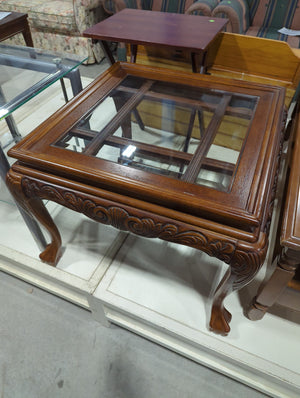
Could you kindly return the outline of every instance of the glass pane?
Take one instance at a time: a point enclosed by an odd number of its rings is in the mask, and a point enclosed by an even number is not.
[[[70,54],[64,54],[34,48],[18,46],[12,46],[0,44],[0,119],[5,117],[30,99],[78,66],[85,61],[86,57],[80,57]]]
[[[91,111],[89,115],[78,124],[54,145],[103,159],[129,167],[174,178],[224,191],[229,191],[254,113],[258,98],[229,93],[217,90],[211,90],[170,83],[155,81],[129,76]]]
[[[196,180],[194,181],[198,184],[213,187],[222,191],[227,191],[233,181],[233,177],[237,169],[238,162],[246,139],[257,102],[257,98],[253,97],[245,97],[236,95],[232,95],[229,103],[224,114],[221,119],[217,132],[208,150]],[[190,143],[192,147],[198,146],[199,141]]]

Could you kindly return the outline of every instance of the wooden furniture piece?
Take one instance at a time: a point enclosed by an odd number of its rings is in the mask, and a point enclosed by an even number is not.
[[[191,52],[192,68],[194,72],[198,71],[200,65],[202,69],[206,69],[205,57],[208,48],[216,37],[226,24],[228,20],[221,18],[214,18],[183,14],[167,13],[155,11],[147,11],[135,9],[128,9],[126,8],[83,32],[84,36],[96,40],[100,40],[104,51],[111,64],[115,62],[112,54],[106,41],[123,42],[131,44],[131,62],[135,62],[136,58],[138,45],[154,46],[159,46],[181,50],[185,50]],[[200,55],[200,61],[196,58]]]
[[[210,47],[208,54],[207,61],[210,66],[208,72],[215,76],[220,76],[256,82],[265,84],[281,86],[286,88],[286,106],[289,107],[295,92],[300,82],[300,55],[299,50],[292,49],[287,43],[280,41],[235,34],[221,32]]]
[[[153,0],[149,1],[131,0],[103,0],[103,6],[108,15],[114,14],[126,8],[136,9],[148,11],[161,12],[165,13],[188,14],[211,17],[212,11],[220,1],[218,0]],[[190,53],[186,53],[178,49],[175,50],[167,49],[167,60],[175,60],[182,59],[190,61]],[[126,61],[126,55],[130,52],[123,42],[118,42],[117,57],[118,61]],[[145,49],[148,54],[157,54],[158,48],[147,45]],[[130,26],[123,25],[123,31],[127,30]],[[202,28],[200,26],[195,28],[195,32]],[[197,24],[201,25],[201,19],[199,19]],[[156,17],[154,13],[152,17]],[[163,25],[159,28],[163,29]],[[158,50],[161,51],[161,46]],[[141,46],[139,46],[140,51]]]
[[[9,151],[9,155],[18,159],[9,172],[7,182],[12,193],[21,206],[37,218],[49,232],[52,241],[39,257],[46,262],[55,266],[61,255],[61,240],[58,230],[43,204],[42,199],[52,200],[101,222],[149,238],[157,238],[196,248],[227,263],[229,267],[214,296],[210,326],[217,333],[228,334],[231,315],[223,306],[224,299],[232,290],[239,289],[252,280],[264,260],[268,245],[268,232],[272,209],[281,147],[284,116],[284,89],[234,80],[213,78],[205,75],[173,72],[165,69],[143,67],[136,64],[115,63],[113,66],[28,136]],[[189,137],[184,130],[177,134],[173,132],[172,116],[179,109],[191,114],[192,110],[201,110],[204,120],[204,131],[198,130],[198,135]],[[160,129],[140,128],[138,123],[131,121],[131,111],[146,103],[149,109],[157,103],[162,105]],[[222,125],[227,132],[227,147],[219,143]],[[233,131],[227,127],[234,124]]]
[[[299,270],[300,260],[300,199],[299,195],[300,183],[300,135],[299,112],[298,109],[297,120],[297,127],[294,146],[290,165],[290,169],[287,189],[283,206],[282,223],[278,228],[278,233],[280,236],[281,253],[275,258],[276,266],[271,276],[262,284],[246,315],[252,320],[257,320],[262,319],[265,314],[272,305],[279,301],[284,290],[288,287],[300,291],[300,281],[293,279],[297,270]],[[285,305],[290,305],[286,301]]]
[[[33,42],[28,22],[28,15],[24,13],[11,12],[11,14],[0,20],[0,41],[5,40],[19,33],[22,34],[27,47],[33,47]]]

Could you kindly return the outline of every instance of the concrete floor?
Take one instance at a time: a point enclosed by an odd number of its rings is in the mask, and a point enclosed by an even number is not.
[[[0,300],[1,304],[0,321],[1,346],[0,351],[0,398],[51,398],[55,397],[74,398],[170,398],[195,398],[230,398],[235,397],[252,398],[265,397],[265,395],[243,385],[130,332],[114,325],[109,328],[104,327],[93,319],[91,313],[85,310],[11,276],[0,272]]]
[[[89,312],[0,271],[0,334],[1,338],[0,359],[0,398],[7,398],[83,398],[169,398],[203,397],[208,398],[230,398],[235,397],[252,398],[265,397],[265,395],[196,363],[115,325],[107,329],[94,320]],[[81,66],[81,75],[94,78],[109,66],[104,60],[100,65]]]

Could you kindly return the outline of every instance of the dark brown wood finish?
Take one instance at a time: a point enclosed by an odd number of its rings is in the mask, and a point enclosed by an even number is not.
[[[5,40],[19,33],[23,35],[27,47],[34,47],[33,42],[28,22],[28,15],[24,13],[10,12],[12,13],[0,21],[0,41]]]
[[[102,41],[103,49],[111,63],[115,62],[106,42],[111,41],[129,43],[131,46],[131,63],[136,61],[137,45],[166,47],[181,50],[186,50],[191,52],[193,72],[198,71],[198,65],[204,66],[205,56],[206,51],[217,35],[226,25],[228,20],[224,18],[215,18],[203,16],[139,10],[126,8],[83,32],[83,36]],[[196,54],[201,54],[200,59],[197,59]]]
[[[284,89],[188,73],[181,73],[129,64],[114,64],[110,69],[13,148],[8,154],[20,160],[12,168],[8,175],[8,184],[17,201],[49,230],[52,240],[41,256],[42,260],[55,266],[60,256],[61,239],[55,225],[43,207],[41,199],[52,200],[101,222],[150,238],[159,238],[196,248],[229,264],[228,272],[216,291],[210,325],[214,331],[224,334],[229,332],[229,315],[223,304],[224,298],[232,291],[240,288],[251,281],[263,262],[268,245],[268,227],[272,209],[283,123]],[[151,95],[152,81],[156,80],[225,92],[225,102],[215,111],[220,114],[224,111],[223,107],[231,95],[252,96],[259,98],[244,146],[237,166],[233,168],[219,161],[204,161],[205,167],[218,168],[225,166],[226,173],[235,173],[229,190],[225,192],[173,178],[127,167],[120,163],[115,163],[81,153],[68,150],[53,145],[65,136],[83,116],[108,93],[119,85],[128,74],[145,78],[147,83],[143,85],[140,94]],[[139,96],[137,91],[128,103],[123,105],[112,121],[117,125],[133,109]],[[109,122],[103,131],[107,140],[117,147],[122,141],[131,142],[128,136],[119,137],[109,136],[110,126]],[[192,163],[190,154],[173,152],[178,162]],[[139,149],[154,157],[155,150],[151,145],[143,144]],[[167,148],[157,149],[157,157],[167,157]],[[213,136],[215,130],[211,127],[206,129],[206,134]],[[94,131],[90,131],[85,138],[92,138]],[[193,156],[203,156],[201,149]],[[82,130],[75,128],[76,134],[82,134]],[[95,146],[99,144],[96,137]]]
[[[84,36],[99,40],[123,42],[141,45],[156,45],[188,50],[197,52],[206,50],[211,42],[215,37],[226,25],[227,19],[191,15],[139,10],[135,9],[125,9],[87,29],[83,34]]]

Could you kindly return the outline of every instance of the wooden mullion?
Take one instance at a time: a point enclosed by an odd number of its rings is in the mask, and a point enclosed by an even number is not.
[[[225,95],[218,106],[211,120],[209,125],[206,130],[198,145],[196,152],[194,154],[193,158],[184,174],[183,173],[182,180],[193,183],[196,179],[198,175],[205,157],[209,150],[213,142],[218,130],[218,128],[221,123],[222,119],[225,115],[226,109],[232,97],[231,95]]]
[[[154,81],[150,80],[146,81],[136,94],[135,94],[119,109],[117,113],[110,121],[101,132],[101,134],[99,134],[93,139],[89,145],[83,152],[84,154],[89,155],[95,155],[99,150],[108,136],[115,132],[117,128],[122,122],[138,104],[142,99],[153,83]]]
[[[202,101],[181,97],[182,96],[171,95],[150,91],[145,94],[144,99],[147,100],[151,100],[156,102],[160,102],[168,100],[174,102],[178,106],[187,106],[192,109],[201,109],[209,111],[215,111],[219,104],[210,104]],[[253,114],[253,110],[237,109],[232,107],[228,107],[226,114],[230,116],[235,116],[250,120]],[[137,92],[137,89],[132,88],[123,86],[120,86],[116,89],[128,93],[132,93]],[[236,99],[238,97],[235,95]]]
[[[69,131],[69,134],[71,134],[75,137],[85,139],[92,139],[99,133],[98,131],[90,130],[85,130],[78,127],[74,127],[76,128],[71,128],[73,129]]]
[[[106,142],[119,148],[126,145],[131,145],[138,146],[140,153],[146,153],[144,154],[155,152],[155,154],[163,158],[170,158],[175,159],[176,162],[183,162],[188,164],[192,160],[193,154],[183,152],[165,148],[155,146],[150,144],[146,144],[122,137],[113,136],[109,136],[106,140]],[[233,164],[215,159],[205,158],[202,166],[213,171],[223,170],[226,174],[232,175],[235,167]],[[93,130],[89,131],[76,127],[71,130],[70,133],[79,138],[86,139],[93,138],[98,132]]]
[[[109,143],[114,144],[121,146],[126,145],[133,145],[138,147],[139,151],[143,151],[145,153],[154,153],[160,157],[177,159],[179,161],[185,161],[186,163],[190,162],[193,156],[192,154],[184,153],[183,152],[148,144],[143,143],[128,139],[121,137],[113,136],[109,136],[106,141]]]
[[[208,158],[204,158],[204,159],[202,167],[208,170],[214,171],[217,172],[220,170],[222,170],[222,172],[228,175],[232,175],[234,171],[235,167],[235,164],[230,163],[214,159]]]
[[[119,147],[126,145],[133,145],[138,147],[139,153],[152,154],[154,151],[156,156],[160,156],[162,158],[171,158],[175,160],[175,162],[183,162],[188,164],[193,158],[193,154],[183,152],[142,143],[127,139],[122,137],[111,136],[106,140],[109,144]],[[210,170],[215,171],[222,170],[227,174],[232,175],[235,165],[230,163],[214,159],[205,158],[203,163],[203,167]]]

